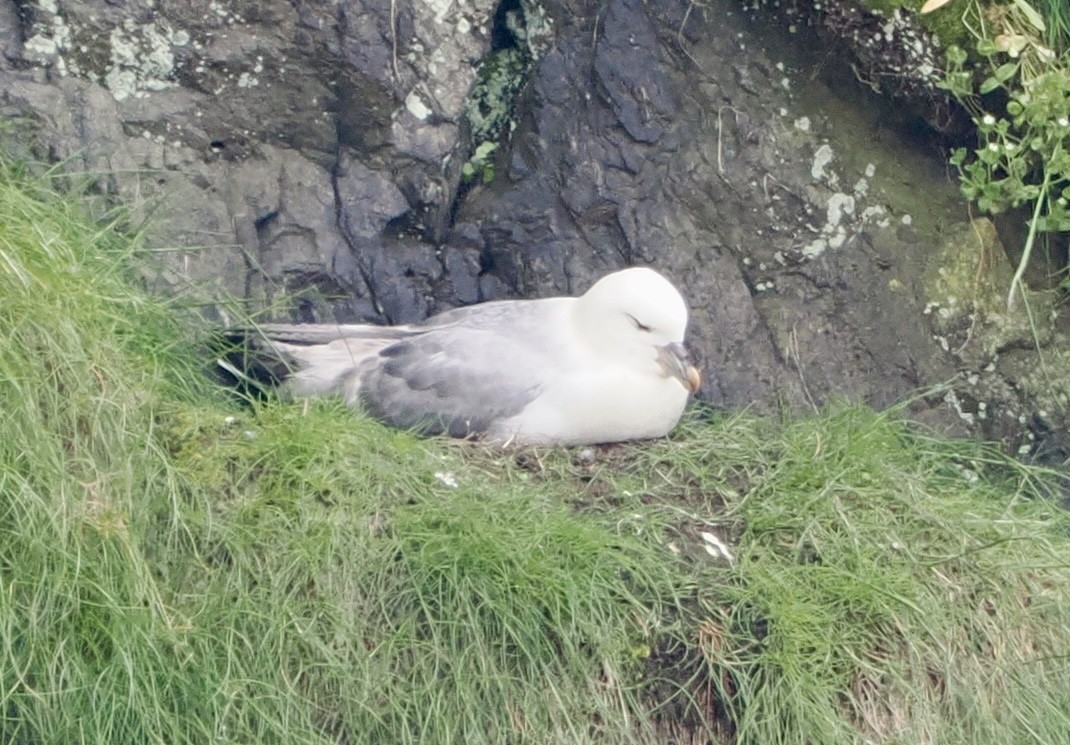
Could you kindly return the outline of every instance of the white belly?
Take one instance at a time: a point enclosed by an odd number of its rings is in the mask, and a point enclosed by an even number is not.
[[[556,381],[518,415],[499,423],[487,434],[490,440],[520,444],[592,444],[661,437],[667,434],[678,422],[688,400],[688,392],[677,379],[656,374],[618,373],[612,376],[592,375]]]

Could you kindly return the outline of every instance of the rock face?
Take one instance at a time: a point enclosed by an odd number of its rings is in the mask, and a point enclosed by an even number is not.
[[[282,319],[405,322],[451,306],[502,297],[581,292],[603,273],[627,264],[652,264],[678,282],[692,306],[692,344],[706,372],[702,398],[721,408],[819,405],[839,396],[887,407],[943,382],[951,386],[917,399],[914,414],[939,425],[1028,445],[1028,423],[1049,434],[1063,425],[1067,394],[1021,384],[1003,357],[1022,342],[962,347],[948,343],[947,318],[932,311],[947,288],[932,278],[949,259],[948,238],[968,229],[965,208],[945,173],[943,152],[904,138],[892,105],[823,60],[814,38],[789,34],[781,21],[747,14],[734,0],[597,0],[372,0],[113,2],[103,0],[28,0],[0,5],[0,106],[6,119],[28,123],[38,153],[96,174],[106,195],[153,210],[154,242],[164,250],[153,280],[161,292],[195,292],[212,302],[233,295]],[[509,29],[533,65],[515,104],[514,129],[496,153],[493,181],[464,184],[460,172],[473,147],[463,112],[481,61],[500,46]],[[1057,313],[1048,313],[1036,344],[1062,348]],[[957,307],[979,319],[991,310],[961,295]],[[968,251],[952,262],[982,262]]]
[[[30,120],[50,158],[73,158],[72,167],[103,174],[103,187],[126,202],[155,198],[160,244],[175,249],[160,278],[167,288],[198,282],[210,298],[224,290],[261,306],[285,297],[302,316],[328,314],[414,318],[427,312],[426,300],[387,286],[391,270],[422,252],[419,268],[440,273],[433,246],[446,231],[458,182],[461,109],[476,76],[475,64],[489,49],[492,0],[468,0],[462,7],[449,2],[260,2],[123,2],[44,0],[25,3],[2,17],[5,54],[2,91],[5,113]],[[388,226],[414,229],[425,251],[384,249]]]

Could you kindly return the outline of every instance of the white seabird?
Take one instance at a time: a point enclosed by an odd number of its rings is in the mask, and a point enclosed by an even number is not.
[[[690,395],[698,389],[701,380],[683,345],[689,315],[683,297],[667,279],[650,268],[630,268],[604,276],[582,296],[491,302],[449,310],[416,324],[397,326],[313,324],[267,325],[243,333],[258,357],[285,364],[284,389],[295,396],[337,395],[387,424],[431,434],[472,437],[503,444],[595,444],[664,436],[677,424]]]

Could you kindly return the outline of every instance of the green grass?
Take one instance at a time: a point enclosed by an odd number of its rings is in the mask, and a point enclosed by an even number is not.
[[[1070,521],[1047,491],[1060,486],[1055,475],[1020,466],[979,445],[930,438],[890,416],[846,406],[802,420],[693,417],[669,440],[606,449],[500,452],[388,430],[333,403],[238,406],[205,386],[194,341],[205,331],[176,308],[140,293],[130,268],[143,254],[119,229],[122,215],[86,219],[77,203],[3,166],[0,177],[0,742],[33,745],[57,743],[662,743],[666,742],[811,743],[1063,743],[1070,728]],[[736,561],[715,560],[703,549],[703,530],[730,538]]]
[[[971,444],[942,441],[914,432],[894,419],[858,408],[843,408],[812,419],[775,424],[743,420],[719,425],[720,441],[705,443],[702,430],[688,437],[684,461],[673,451],[660,468],[670,484],[692,479],[701,463],[718,463],[720,484],[743,484],[739,492],[706,481],[700,491],[721,490],[728,505],[720,520],[739,529],[738,562],[725,583],[710,589],[711,614],[704,649],[719,696],[727,701],[741,741],[757,743],[855,742],[860,733],[870,741],[912,743],[1061,742],[1070,730],[1070,621],[1062,582],[1068,571],[1067,518],[1062,510],[1035,494],[1049,484],[1038,471],[1010,465],[1002,455]],[[644,462],[661,457],[655,448]]]
[[[1067,51],[1070,47],[1070,6],[1063,0],[1036,0],[1031,4],[1044,20],[1046,29],[1045,38],[1051,48],[1057,52]]]

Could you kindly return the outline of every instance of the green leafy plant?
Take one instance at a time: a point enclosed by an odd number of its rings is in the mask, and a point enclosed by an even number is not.
[[[462,167],[461,175],[463,183],[468,184],[478,181],[488,185],[495,177],[494,159],[500,143],[511,135],[516,126],[516,100],[534,65],[549,48],[554,35],[552,21],[536,0],[521,0],[516,8],[505,13],[504,26],[513,43],[491,53],[479,66],[477,80],[465,103],[464,116],[470,130],[471,154]]]
[[[494,167],[494,155],[499,147],[496,142],[484,141],[474,150],[472,155],[462,168],[462,178],[465,183],[473,182],[477,177],[481,179],[483,183],[489,183],[493,180],[495,172]]]
[[[1007,298],[1011,305],[1039,233],[1070,232],[1070,57],[1061,26],[1066,20],[1053,5],[1057,32],[1051,32],[1043,17],[1024,0],[1015,0],[1011,3],[984,8],[974,1],[963,15],[963,21],[976,39],[975,53],[979,66],[962,47],[951,46],[947,53],[947,71],[940,86],[956,97],[972,113],[981,145],[971,152],[962,147],[952,152],[951,161],[959,171],[963,193],[983,211],[993,215],[1028,204],[1033,206],[1024,251]],[[1064,45],[1059,53],[1050,44],[1056,43]],[[936,10],[931,2],[922,9]],[[977,75],[978,66],[986,72]]]

